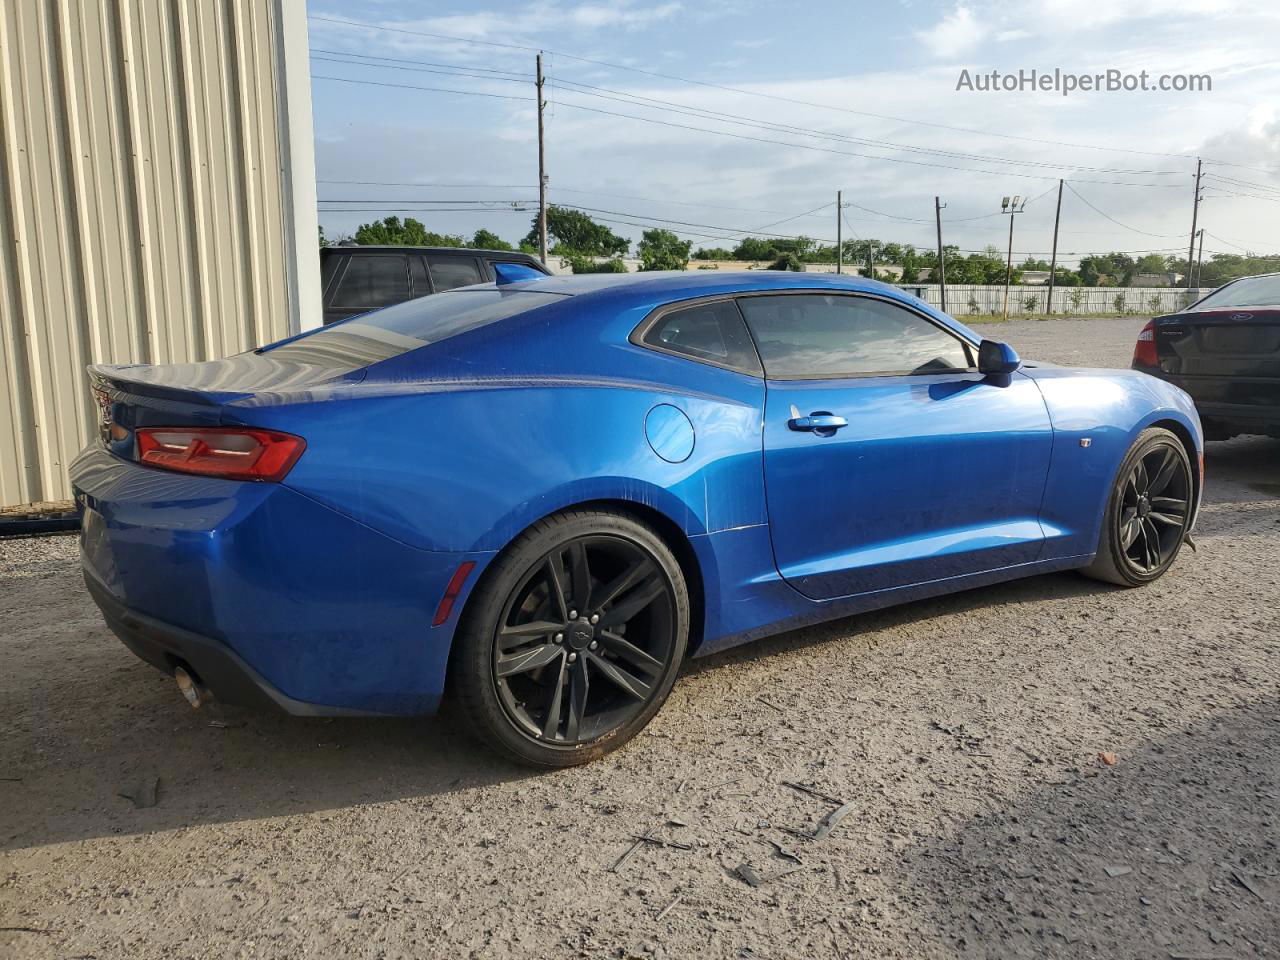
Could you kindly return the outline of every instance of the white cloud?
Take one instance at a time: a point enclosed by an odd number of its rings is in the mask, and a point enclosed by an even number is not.
[[[977,46],[987,35],[987,27],[976,19],[968,6],[958,5],[951,13],[946,16],[931,29],[914,33],[916,38],[928,48],[937,58],[949,58],[965,53]]]

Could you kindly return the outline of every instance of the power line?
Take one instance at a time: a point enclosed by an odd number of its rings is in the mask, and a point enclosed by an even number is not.
[[[794,133],[817,138],[865,145],[883,149],[889,149],[984,162],[996,162],[1020,166],[1112,174],[1166,176],[1181,176],[1179,171],[1094,167],[1010,158],[994,155],[976,154],[847,135],[832,131],[792,125],[697,107],[690,105],[576,82],[555,77],[557,87],[566,92],[618,102],[655,109],[659,107],[692,116],[787,133]]]
[[[420,59],[401,58],[347,51],[333,50],[311,47],[309,53],[362,59],[440,68],[455,70],[461,70],[514,77],[526,82],[532,82],[527,72],[501,70],[466,64],[453,64],[419,60]],[[382,64],[372,63],[368,66],[381,66]]]
[[[1273,175],[1274,176],[1280,176],[1280,168],[1275,168],[1257,167],[1230,161],[1206,158],[1203,163],[1221,166],[1225,166]]]
[[[561,106],[594,113],[730,138],[871,160],[891,162],[989,175],[1043,180],[1058,178],[1008,171],[990,170],[845,151],[808,144],[789,142],[676,123],[669,121],[606,110],[558,100]],[[536,98],[448,88],[431,87],[313,74],[312,80],[326,80],[383,87],[527,102],[536,102]],[[1079,180],[1075,182],[1126,186],[1167,188],[1181,186],[1176,184],[1156,184],[1121,181],[1089,180]]]
[[[346,207],[320,208],[318,212],[327,213],[437,213],[483,213],[487,214],[507,212],[524,213],[536,208],[536,204],[522,207],[514,207],[506,209],[494,208],[463,207],[455,208],[431,208],[425,210],[421,208],[409,208],[394,204],[385,204],[361,207]]]
[[[406,29],[353,20],[308,14],[308,19],[367,29],[498,48],[528,51],[544,51],[566,59],[682,83],[716,89],[743,95],[895,122],[928,127],[973,135],[1080,149],[1089,149],[1149,156],[1158,156],[1182,159],[1194,159],[1185,154],[1069,142],[961,127],[916,119],[881,114],[734,87],[709,81],[702,81],[597,59],[589,58],[533,46]]]
[[[317,184],[337,184],[360,185],[389,186],[402,186],[457,189],[536,189],[536,185],[524,184],[472,184],[450,183],[426,183],[410,181],[377,181],[346,179],[317,179]]]
[[[659,109],[640,101],[649,101],[675,113],[702,119],[782,133],[790,133],[829,141],[855,143],[883,150],[896,150],[931,156],[942,156],[965,160],[976,160],[980,163],[1004,164],[1032,169],[1071,170],[1088,173],[1136,175],[1143,174],[1164,177],[1178,174],[1161,170],[1133,170],[1121,168],[1102,168],[1069,164],[1052,164],[1037,160],[1016,160],[1009,157],[979,155],[900,143],[870,140],[864,137],[852,137],[845,134],[769,122],[735,114],[725,114],[651,97],[628,95],[621,97],[564,87],[562,82],[555,85],[560,91],[633,105],[645,109]],[[413,72],[440,74],[446,77],[461,77],[491,81],[526,83],[526,77],[487,77],[474,73],[453,72],[385,63],[362,63],[316,55],[312,51],[312,59],[358,67],[374,67],[384,69],[413,70]],[[572,108],[652,123],[659,123],[692,131],[745,138],[744,134],[733,134],[729,132],[662,121],[649,116],[615,113],[559,99],[559,104]],[[942,164],[928,164],[923,161],[855,152],[825,150],[848,156],[854,156],[869,160],[880,160],[924,166],[939,166],[943,169],[965,170],[965,172],[992,174],[996,171]],[[448,90],[438,87],[417,87],[406,84],[387,83],[378,81],[363,81],[353,78],[316,76],[315,79],[331,79],[353,83],[363,83],[414,90],[451,93],[469,93],[473,96],[503,97],[495,93],[482,93],[474,91]],[[823,149],[808,143],[767,140],[755,138],[759,142],[777,143],[782,146],[792,146],[814,150]],[[1125,186],[1164,187],[1173,184],[1129,184]],[[592,87],[588,84],[575,84],[593,90],[613,92],[604,87]],[[1031,175],[1010,173],[1016,177],[1039,179]],[[506,97],[521,100],[526,97]]]
[[[1034,175],[1001,170],[989,170],[901,158],[879,156],[850,151],[844,151],[816,145],[790,142],[682,124],[656,118],[640,116],[602,109],[561,100],[556,102],[561,106],[599,114],[736,139],[845,156],[934,168],[948,169],[994,176],[1044,180],[1058,178],[1045,175]],[[1129,186],[1158,187],[1182,187],[1174,184],[1150,184],[1113,181],[1084,180],[1078,182],[1101,183]]]
[[[1280,186],[1261,184],[1223,176],[1210,172],[1205,174],[1206,178],[1211,178],[1229,183],[1239,187],[1258,189],[1271,192],[1280,192]]]
[[[368,80],[312,74],[311,80],[329,80],[357,84],[451,94],[485,97],[499,99],[533,102],[535,98],[447,88],[427,87]]]
[[[1065,181],[1067,188],[1091,209],[1108,220],[1128,230],[1149,236],[1165,239],[1170,239],[1181,236],[1180,234],[1168,235],[1155,233],[1137,228],[1118,220],[1096,206],[1076,190],[1070,181]]]
[[[364,197],[362,198],[320,198],[326,202],[366,202],[374,200],[399,203],[404,202],[426,204],[522,204],[536,201],[526,199],[492,198],[481,199],[473,198],[458,199],[426,198],[407,198]]]
[[[1206,235],[1244,252],[1251,255],[1254,252],[1249,248],[1235,243],[1228,239],[1212,233],[1206,230]]]
[[[467,78],[489,81],[528,83],[527,78],[521,77],[488,76],[456,70],[443,70],[378,63],[364,63],[347,59],[324,56],[312,53],[310,58],[314,61],[318,61],[362,67],[373,67],[381,69],[393,69],[423,73],[435,74],[452,77]]]

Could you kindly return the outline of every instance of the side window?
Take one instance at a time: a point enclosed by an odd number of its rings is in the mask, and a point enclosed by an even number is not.
[[[759,360],[734,301],[724,300],[674,310],[664,314],[645,331],[641,340],[643,344],[698,360],[758,375],[761,371]]]
[[[752,333],[768,378],[788,379],[931,373],[969,369],[973,364],[970,348],[957,337],[906,308],[874,298],[844,295],[807,294],[745,297],[737,301]]]
[[[446,256],[427,256],[427,261],[435,291],[440,292],[463,286],[478,284],[484,281],[474,259],[470,258]]]
[[[347,257],[334,253],[322,254],[321,263],[321,285],[322,295],[327,294],[331,282],[340,264],[344,262]],[[327,303],[328,298],[325,297]]]
[[[410,255],[409,262],[413,296],[415,298],[427,295],[433,292],[427,276],[426,266],[421,256]]]
[[[407,269],[407,256],[390,254],[386,255],[352,255],[346,270],[341,279],[333,299],[333,306],[340,309],[369,310],[405,301],[410,298]]]

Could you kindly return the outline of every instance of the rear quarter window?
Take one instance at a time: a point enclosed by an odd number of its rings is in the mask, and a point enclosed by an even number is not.
[[[492,289],[480,289],[440,294],[408,301],[332,324],[260,351],[276,359],[289,360],[345,370],[354,370],[565,299],[563,295]]]

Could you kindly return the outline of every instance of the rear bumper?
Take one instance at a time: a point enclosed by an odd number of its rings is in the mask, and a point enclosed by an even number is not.
[[[180,665],[193,673],[218,701],[239,706],[282,711],[297,716],[366,716],[379,714],[366,711],[312,704],[289,697],[270,683],[225,644],[128,609],[86,568],[84,576],[88,592],[99,608],[107,625],[137,657],[169,675]]]
[[[1181,388],[1191,397],[1210,437],[1216,432],[1253,433],[1280,437],[1280,404],[1269,402],[1228,402],[1221,397],[1230,396],[1233,386],[1238,387],[1234,400],[1247,393],[1248,384],[1243,384],[1232,378],[1185,377],[1169,374],[1160,369],[1133,364],[1133,368]],[[1274,381],[1258,381],[1271,390],[1270,396],[1274,397]],[[1239,378],[1253,383],[1257,378]]]
[[[82,516],[81,551],[86,580],[109,625],[137,655],[167,671],[183,660],[220,699],[272,705],[297,714],[420,715],[434,713],[442,696],[453,633],[468,595],[490,555],[429,551],[411,547],[284,486],[188,476],[142,467],[91,445],[72,465],[71,478]],[[437,627],[431,622],[449,579],[465,560],[477,563],[449,617]]]

